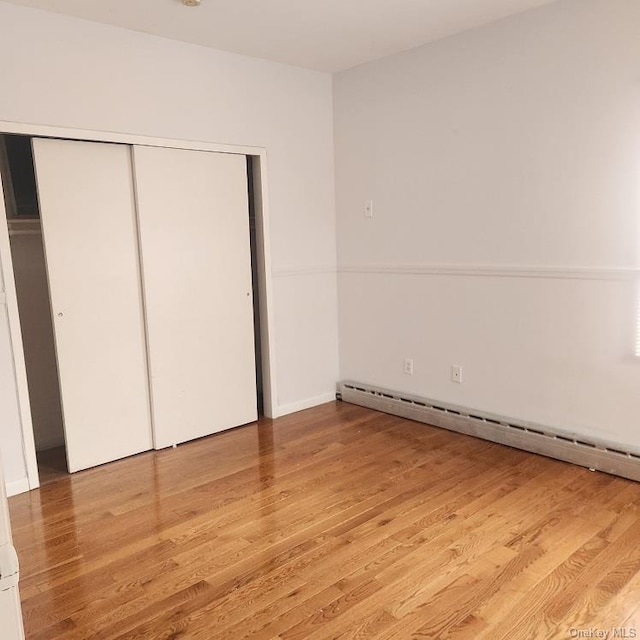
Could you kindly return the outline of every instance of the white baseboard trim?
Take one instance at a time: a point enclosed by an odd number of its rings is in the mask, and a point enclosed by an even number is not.
[[[23,493],[28,492],[30,489],[29,481],[27,477],[19,480],[6,483],[6,489],[8,498],[9,497]]]
[[[296,402],[283,405],[278,405],[275,417],[280,417],[311,408],[336,400],[336,395],[335,390],[324,394]]]

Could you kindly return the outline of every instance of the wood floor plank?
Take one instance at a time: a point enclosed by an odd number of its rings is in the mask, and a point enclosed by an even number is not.
[[[446,638],[450,640],[568,638],[578,629],[634,629],[640,638],[640,484],[343,403],[335,402],[275,420],[264,420],[169,450],[149,453],[50,481],[39,490],[10,498],[14,541],[21,560],[21,592],[27,640],[293,640]]]

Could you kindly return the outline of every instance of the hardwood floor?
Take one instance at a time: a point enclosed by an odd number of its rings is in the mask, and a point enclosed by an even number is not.
[[[333,403],[274,421],[268,420],[168,450],[149,453],[70,476],[10,500],[15,542],[21,561],[21,593],[28,640],[105,640],[119,638],[150,640],[204,639],[325,640],[333,638],[408,639],[412,638],[499,639],[600,637],[636,637],[640,632],[640,484],[342,403]]]

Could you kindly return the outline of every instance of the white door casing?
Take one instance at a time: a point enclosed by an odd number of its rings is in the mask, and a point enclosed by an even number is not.
[[[10,521],[4,477],[2,469],[2,461],[0,460],[0,587],[0,621],[3,640],[25,640],[20,600],[17,582],[19,577],[16,554],[12,544]]]

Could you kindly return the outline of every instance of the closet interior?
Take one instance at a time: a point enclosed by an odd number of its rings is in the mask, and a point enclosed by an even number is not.
[[[29,392],[30,407],[41,484],[67,473],[65,442],[49,293],[38,199],[30,137],[18,135],[1,135],[0,140],[0,163],[15,282],[21,326]]]
[[[254,421],[262,412],[262,383],[258,281],[259,269],[253,158],[243,155],[170,148],[7,135],[0,135],[0,164],[40,480],[43,484],[57,475],[88,468],[154,448],[168,447]]]

